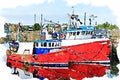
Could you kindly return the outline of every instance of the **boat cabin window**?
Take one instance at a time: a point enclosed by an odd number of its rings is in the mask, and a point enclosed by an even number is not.
[[[60,46],[58,41],[57,45]]]
[[[58,46],[56,41],[55,43],[55,47],[57,47]]]
[[[92,35],[92,31],[89,31],[89,34]]]
[[[35,46],[38,47],[38,43],[35,43]]]
[[[94,34],[92,30],[90,34],[93,35]]]
[[[60,47],[61,46],[61,42],[42,42],[40,43],[34,43],[34,46],[37,47]]]
[[[72,34],[72,32],[70,32],[69,35],[70,37]]]
[[[85,31],[82,31],[82,35],[85,35]]]
[[[42,42],[41,45],[41,47],[47,47],[47,42]]]
[[[90,32],[91,31],[87,31],[86,35],[87,33],[89,36]]]
[[[54,47],[54,43],[52,43],[52,47]]]
[[[76,32],[73,32],[73,36],[77,35],[76,34]]]
[[[91,31],[87,31],[87,34],[90,35],[91,35]]]
[[[61,42],[59,42],[58,44],[59,48],[61,46]]]
[[[81,32],[77,32],[77,35],[81,34],[79,33]]]
[[[59,46],[61,46],[61,43],[59,43]]]
[[[50,46],[48,47],[51,47],[51,43],[47,44]]]
[[[47,43],[45,41],[44,46],[45,47],[47,47]]]
[[[86,31],[86,35],[90,34],[89,33],[89,31]]]
[[[59,42],[55,42],[47,44],[50,46],[48,47],[60,47],[61,45],[61,43]]]
[[[44,43],[41,43],[41,47],[44,47]]]

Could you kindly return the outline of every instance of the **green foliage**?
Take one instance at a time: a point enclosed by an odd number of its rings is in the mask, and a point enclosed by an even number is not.
[[[63,30],[64,33],[67,29],[67,27],[64,27]]]
[[[29,31],[29,26],[25,25],[27,26],[24,26],[24,30]]]
[[[67,23],[63,23],[62,26],[64,26],[62,29],[62,30],[64,33],[67,29],[69,25]]]
[[[34,32],[35,31],[40,30],[41,26],[40,27],[39,23],[35,23],[33,27]]]
[[[53,26],[54,25],[48,25],[47,29],[48,28],[50,30],[52,30]]]
[[[112,65],[111,68],[111,74],[118,75],[119,70],[117,66],[116,68],[116,65]]]
[[[100,24],[95,27],[98,29],[107,29],[108,30],[119,29],[117,25],[113,24],[115,25],[113,25],[107,22],[106,23]]]

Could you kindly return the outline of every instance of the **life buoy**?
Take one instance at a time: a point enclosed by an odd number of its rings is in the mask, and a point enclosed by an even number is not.
[[[9,57],[12,53],[8,48],[6,51],[6,56]]]

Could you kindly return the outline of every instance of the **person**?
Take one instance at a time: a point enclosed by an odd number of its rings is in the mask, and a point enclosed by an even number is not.
[[[53,33],[52,36],[53,39],[59,39],[56,37],[58,37],[57,33]]]

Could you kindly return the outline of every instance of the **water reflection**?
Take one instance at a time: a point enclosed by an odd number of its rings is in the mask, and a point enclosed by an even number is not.
[[[70,67],[70,77],[77,80],[82,80],[82,79],[87,77],[88,78],[97,77],[101,77],[105,75],[107,70],[110,70],[110,65],[102,65],[98,64],[100,65],[96,64],[72,64]]]
[[[70,78],[74,79],[75,80],[82,80],[84,78],[90,78],[97,77],[101,77],[105,75],[106,75],[110,78],[114,77],[114,76],[118,75],[118,73],[119,69],[117,67],[113,69],[110,65],[110,64],[105,65],[103,64],[77,64],[73,63],[69,65],[68,69],[47,69],[47,68],[43,70],[43,69],[41,70],[39,75],[40,75],[45,78],[48,78],[50,80],[70,80]],[[47,72],[47,74],[42,74],[40,73],[45,73],[43,72]]]

